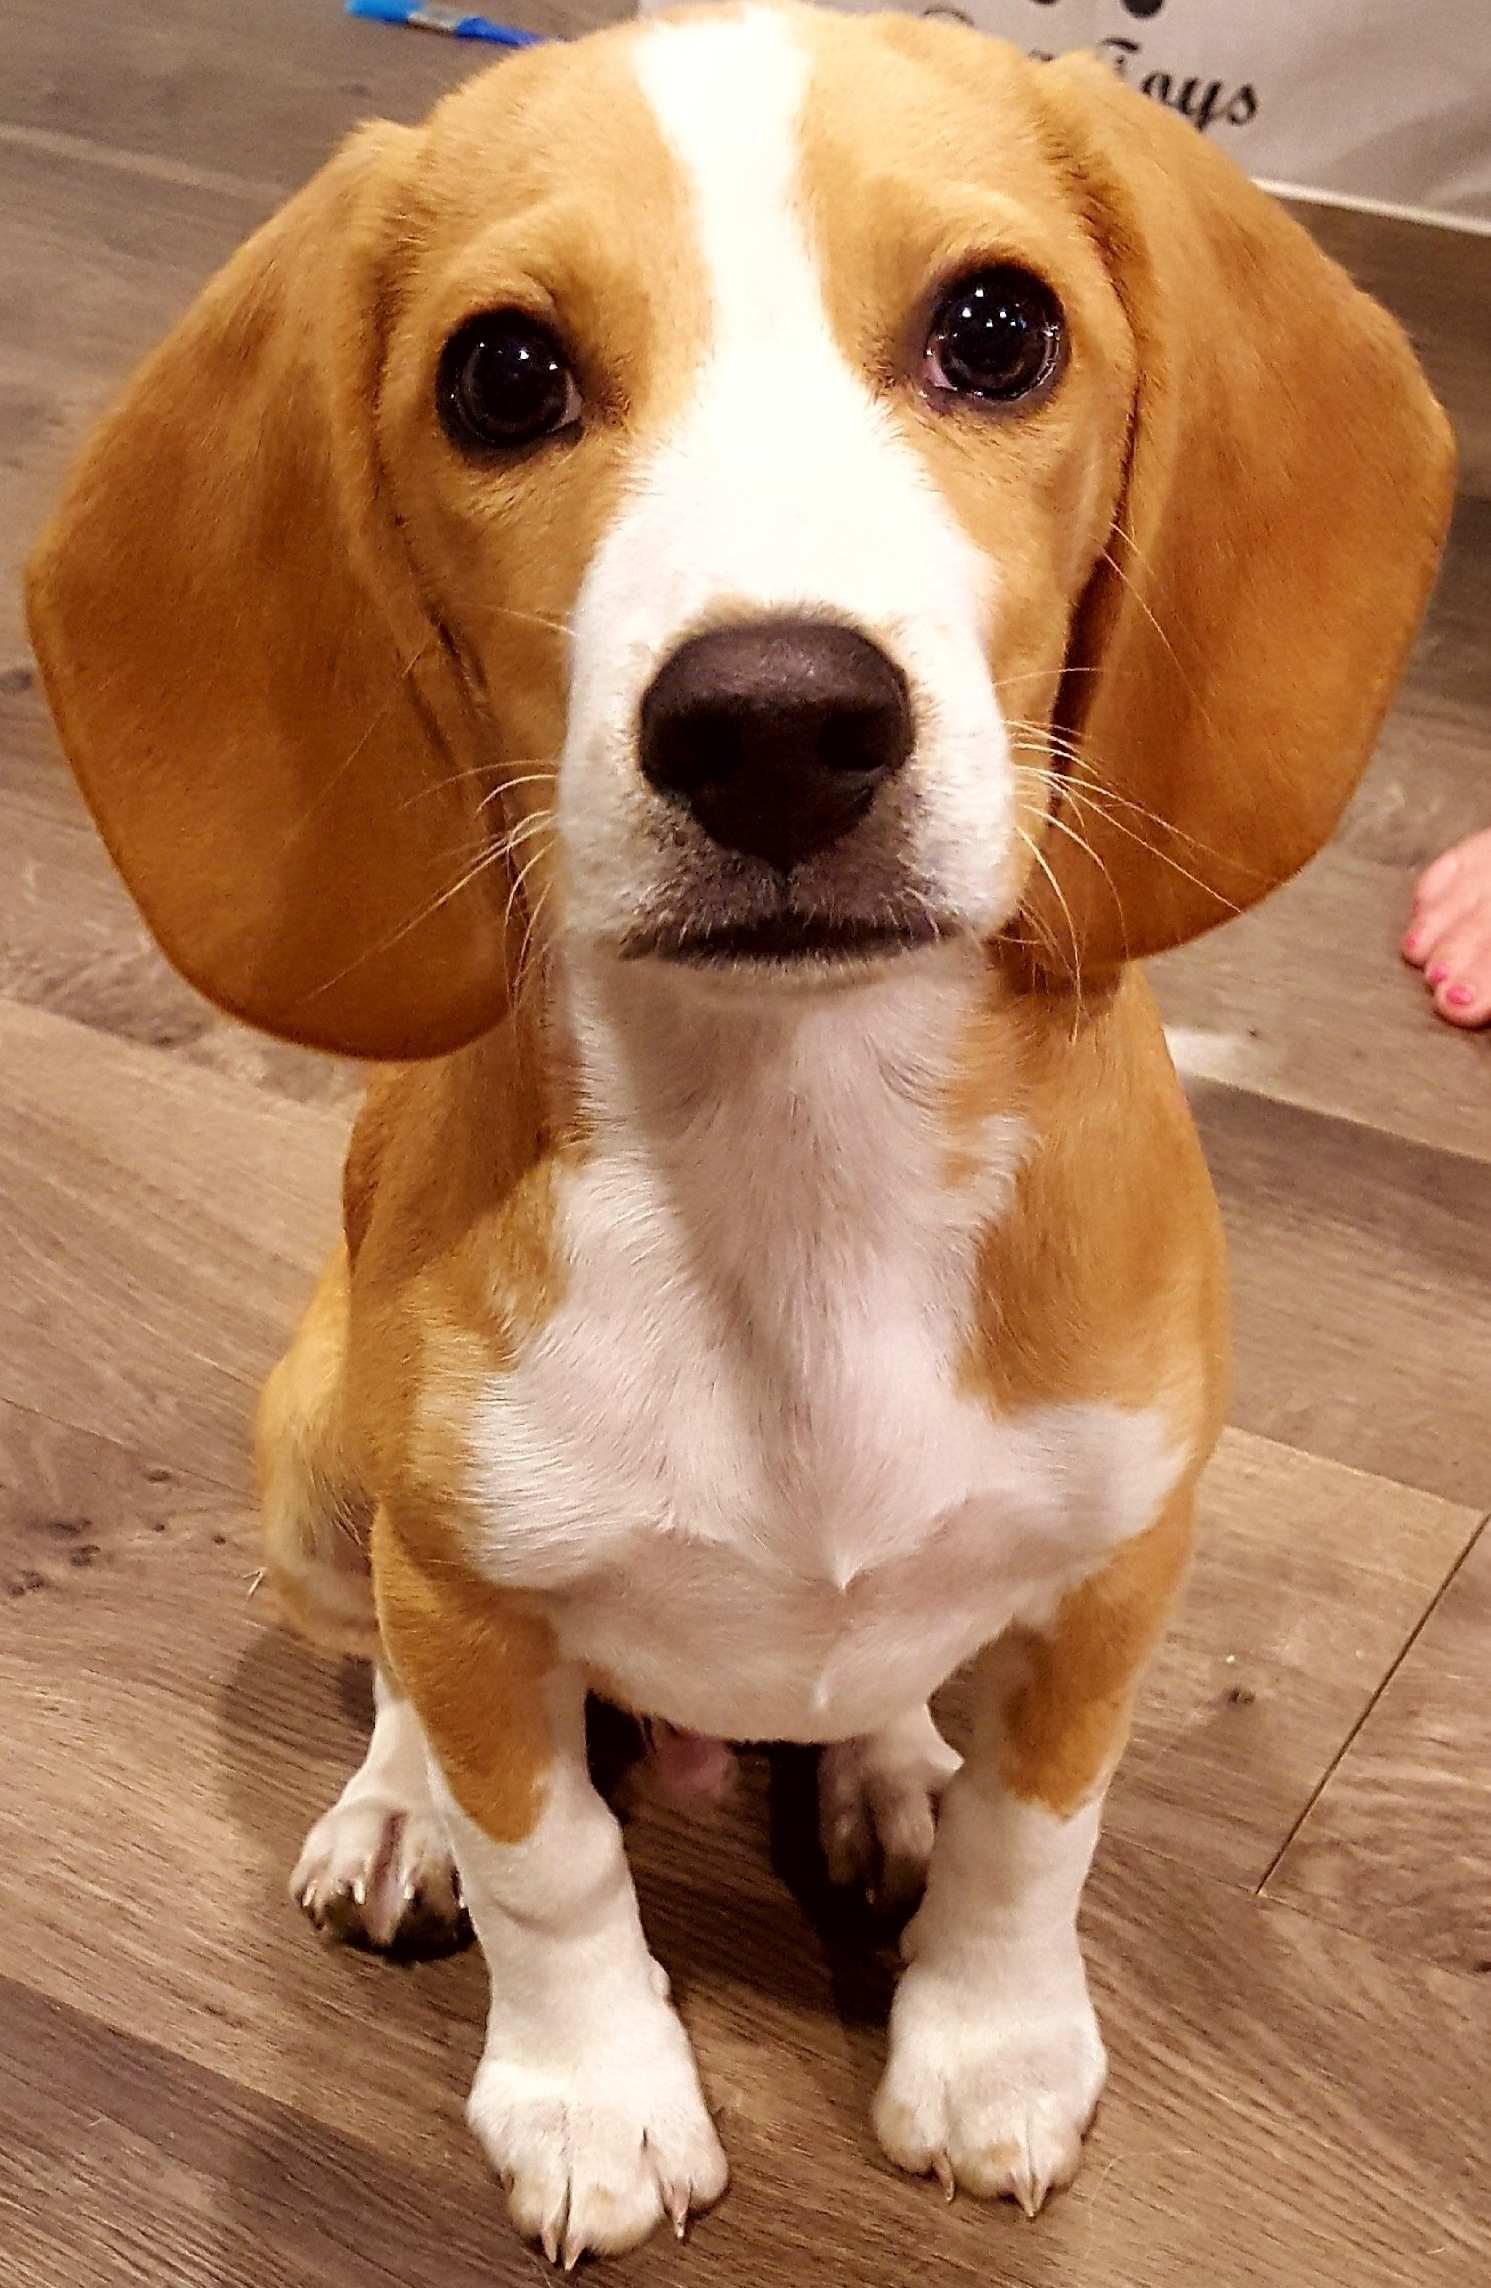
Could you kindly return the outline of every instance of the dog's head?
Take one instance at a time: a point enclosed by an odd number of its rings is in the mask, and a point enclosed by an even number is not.
[[[599,955],[750,979],[754,991],[867,973],[938,936],[1009,937],[1053,969],[1100,967],[1177,942],[1261,896],[1320,846],[1365,760],[1426,596],[1449,506],[1448,430],[1397,328],[1201,138],[1082,59],[1041,67],[963,30],[902,19],[842,20],[793,9],[713,11],[530,53],[470,82],[420,130],[364,129],[217,277],[93,442],[31,570],[32,628],[64,742],[111,849],[168,954],[214,1000],[274,1032],[368,1056],[436,1054],[497,1021],[531,921]]]

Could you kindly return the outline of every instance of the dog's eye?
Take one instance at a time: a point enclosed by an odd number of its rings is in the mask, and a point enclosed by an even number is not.
[[[499,311],[479,315],[460,327],[444,346],[437,379],[437,405],[446,434],[458,449],[469,452],[515,449],[574,426],[581,413],[580,393],[560,343],[547,327],[519,312]]]
[[[978,271],[957,282],[943,295],[932,320],[925,354],[924,379],[935,389],[999,404],[1011,404],[1030,397],[1054,377],[1066,340],[1061,308],[1050,288],[1028,272],[1007,266]]]

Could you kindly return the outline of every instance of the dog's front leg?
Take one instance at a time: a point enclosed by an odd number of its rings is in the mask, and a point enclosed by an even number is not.
[[[585,1756],[585,1675],[555,1657],[550,1629],[535,1611],[429,1552],[380,1513],[372,1536],[379,1617],[390,1656],[420,1718],[470,1917],[486,1957],[492,1989],[485,2048],[467,2114],[509,2193],[513,2221],[567,2267],[588,2251],[615,2253],[639,2244],[665,2218],[681,2234],[691,2209],[708,2206],[724,2189],[728,2173],[686,2034],[670,2003],[667,1976],[648,1952],[617,1822],[591,1783]]]
[[[1078,1906],[1099,1832],[1103,1795],[1125,1743],[1135,1689],[1181,1584],[1190,1538],[1190,1489],[1097,1576],[1063,1601],[1049,1629],[1004,1640],[986,1651],[978,1667],[978,1713],[971,1752],[944,1796],[923,1904],[902,1941],[907,1963],[892,2011],[888,2065],[875,2104],[875,2126],[887,2154],[905,2168],[988,2197],[1011,2196],[1034,2215],[1050,2190],[1072,2180],[1106,2074],[1106,2056],[1089,1996],[1077,1931]]]

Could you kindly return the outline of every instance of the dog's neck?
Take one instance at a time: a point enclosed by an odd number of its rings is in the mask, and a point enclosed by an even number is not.
[[[994,1205],[968,1152],[968,1122],[959,1129],[957,1086],[975,1027],[987,1019],[989,967],[976,947],[944,946],[908,956],[853,984],[764,990],[667,973],[655,962],[572,966],[555,997],[589,1150],[635,1169],[688,1229],[700,1259],[762,1303],[854,1272],[907,1248],[923,1259]],[[995,1190],[1007,1189],[1023,1128],[1016,1105],[990,1101],[973,1125]]]

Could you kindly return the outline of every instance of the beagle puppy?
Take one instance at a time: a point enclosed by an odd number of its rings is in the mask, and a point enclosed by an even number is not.
[[[950,24],[748,5],[636,22],[479,73],[418,128],[363,128],[208,287],[90,444],[30,572],[34,639],[64,744],[108,845],[164,949],[214,1002],[276,1035],[378,1063],[345,1166],[345,1235],[261,1407],[267,1560],[289,1614],[318,1640],[377,1662],[377,1719],[366,1764],[310,1837],[294,1886],[308,1910],[388,1943],[406,1915],[470,1916],[491,1970],[491,2020],[469,2111],[523,2230],[561,2260],[628,2247],[719,2197],[727,2168],[690,2046],[641,1927],[618,1824],[587,1775],[584,1703],[603,1694],[693,1753],[715,1738],[821,1743],[824,1833],[834,1869],[918,1886],[874,2124],[895,2163],[1033,2211],[1074,2173],[1106,2071],[1076,1932],[1077,1907],[1139,1680],[1184,1578],[1196,1484],[1227,1405],[1227,1299],[1217,1207],[1138,959],[1254,902],[1321,846],[1367,757],[1428,592],[1452,494],[1448,428],[1395,324],[1199,135],[1083,57],[1046,65]],[[980,1716],[960,1769],[927,1704],[969,1662]]]

